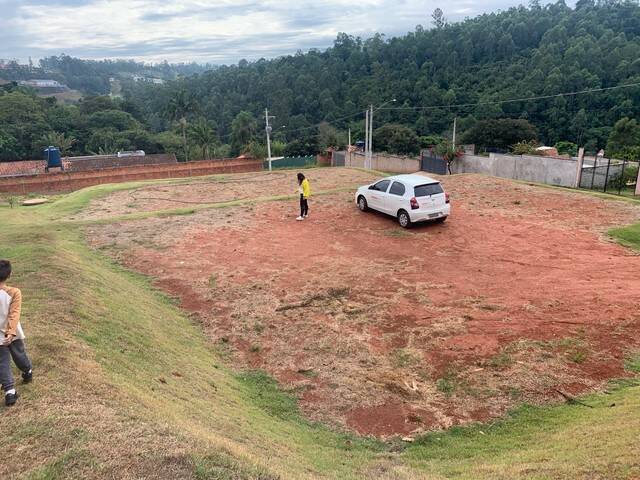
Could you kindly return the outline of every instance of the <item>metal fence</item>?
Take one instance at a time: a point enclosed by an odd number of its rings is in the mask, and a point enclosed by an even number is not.
[[[582,168],[579,185],[582,188],[620,195],[631,196],[635,196],[640,161],[634,161],[600,158],[595,158],[584,163]]]
[[[434,154],[430,152],[424,151],[421,155],[421,170],[431,173],[443,175],[447,174],[447,166],[446,162],[443,158],[439,157]]]
[[[275,160],[272,160],[272,169],[302,168],[314,166],[317,164],[316,157],[314,156],[303,156],[299,157],[286,157]],[[266,171],[269,167],[269,162],[265,160],[263,163],[263,167]]]

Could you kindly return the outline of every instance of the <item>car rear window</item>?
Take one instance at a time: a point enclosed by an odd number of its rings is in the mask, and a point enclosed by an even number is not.
[[[414,193],[415,197],[423,197],[438,194],[444,193],[444,192],[440,183],[433,183],[429,184],[421,185],[414,187]]]

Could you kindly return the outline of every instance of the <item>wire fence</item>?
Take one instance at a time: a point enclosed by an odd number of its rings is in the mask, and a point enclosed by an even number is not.
[[[582,188],[627,196],[636,196],[638,174],[640,166],[640,161],[619,160],[615,159],[596,158],[589,160],[585,159],[582,169],[579,186]]]

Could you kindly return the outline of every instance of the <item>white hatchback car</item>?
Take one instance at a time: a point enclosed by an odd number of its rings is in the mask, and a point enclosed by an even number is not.
[[[355,201],[361,211],[371,209],[379,211],[397,218],[401,227],[408,228],[412,223],[424,221],[444,222],[450,213],[450,206],[449,195],[444,190],[440,182],[427,176],[414,174],[387,177],[373,184],[360,187],[355,194]]]

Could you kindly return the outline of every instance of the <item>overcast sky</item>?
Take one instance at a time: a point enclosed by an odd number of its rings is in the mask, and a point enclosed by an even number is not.
[[[448,20],[459,20],[482,13],[504,9],[522,2],[515,0],[435,0],[265,0],[163,1],[151,0],[0,0],[0,58],[25,60],[30,56],[35,58],[63,53],[82,58],[129,58],[144,61],[235,63],[241,59],[269,58],[312,48],[324,48],[331,45],[339,31],[368,38],[374,32],[384,33],[388,36],[403,34],[420,24],[429,27],[434,8],[440,7]]]

